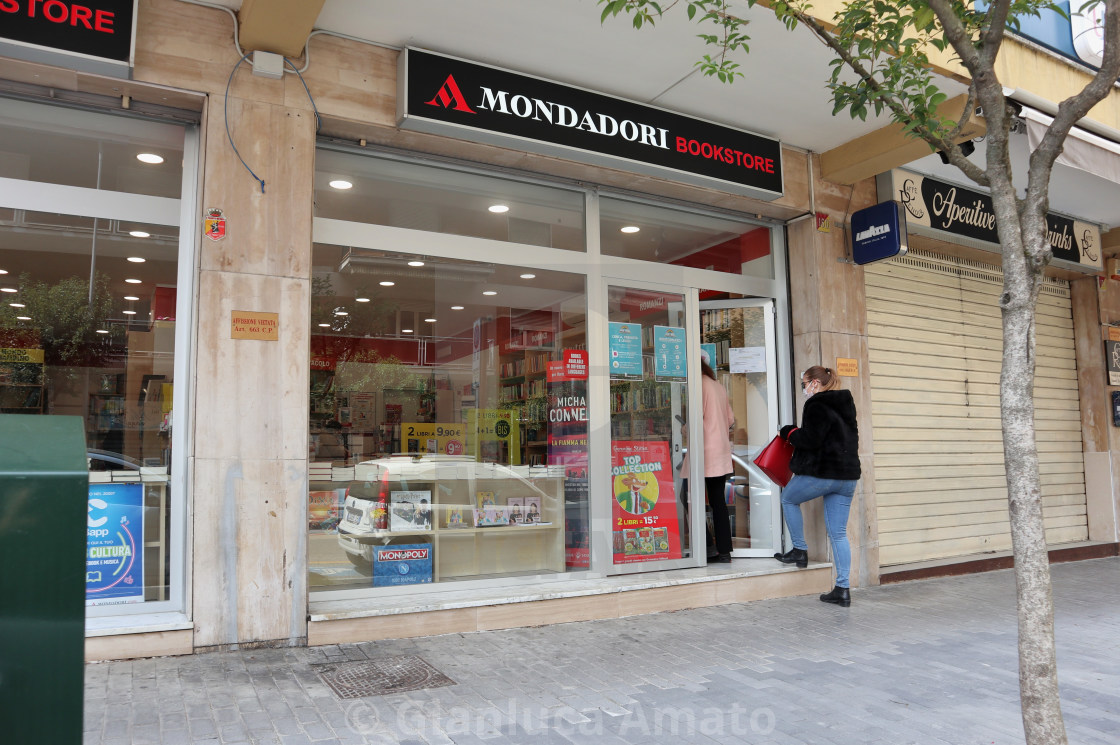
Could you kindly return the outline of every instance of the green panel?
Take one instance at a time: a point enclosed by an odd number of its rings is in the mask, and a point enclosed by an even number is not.
[[[0,415],[0,548],[0,674],[0,714],[4,742],[76,744],[82,742],[84,644],[86,519],[88,494],[88,477],[83,420],[79,417]]]

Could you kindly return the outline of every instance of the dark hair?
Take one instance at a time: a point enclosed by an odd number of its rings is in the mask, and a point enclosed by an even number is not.
[[[703,375],[704,375],[714,380],[718,380],[716,375],[712,367],[708,363],[701,359],[701,368]]]
[[[815,381],[819,383],[821,391],[833,390],[839,388],[840,384],[839,378],[831,369],[817,365],[809,367],[802,375],[802,380]]]

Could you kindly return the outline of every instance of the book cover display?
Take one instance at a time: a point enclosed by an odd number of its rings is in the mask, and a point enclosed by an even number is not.
[[[474,509],[475,524],[479,527],[489,527],[510,525],[509,507],[503,507],[489,506],[483,509]]]
[[[431,491],[392,491],[390,497],[390,516],[389,526],[391,531],[415,531],[432,530],[432,521]]]
[[[524,520],[524,524],[539,524],[542,522],[541,499],[538,495],[523,498]]]
[[[637,441],[613,441],[612,446],[612,487],[615,498],[612,507],[614,532],[622,532],[622,551],[618,551],[619,541],[615,540],[614,563],[625,563],[676,558],[682,558],[678,526],[677,503],[671,467],[669,443],[663,442]]]
[[[373,585],[377,587],[431,583],[433,578],[432,546],[428,544],[411,544],[375,547],[373,551]]]
[[[510,524],[523,524],[526,522],[525,515],[525,499],[521,497],[511,497],[507,499],[507,505],[509,512],[509,520]]]
[[[468,506],[458,505],[450,505],[445,507],[444,514],[443,528],[450,529],[469,528],[474,527],[474,509]]]

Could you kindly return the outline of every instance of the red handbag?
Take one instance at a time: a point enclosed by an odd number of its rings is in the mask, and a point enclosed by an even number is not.
[[[795,448],[780,436],[776,435],[768,445],[759,453],[754,462],[770,479],[781,487],[786,487],[793,475],[789,467],[791,458]]]

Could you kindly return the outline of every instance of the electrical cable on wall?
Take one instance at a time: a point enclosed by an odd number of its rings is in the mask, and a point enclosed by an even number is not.
[[[318,134],[321,129],[322,121],[315,102],[301,73],[290,59],[284,56],[284,62],[288,64],[294,70],[303,86],[314,111],[316,119],[316,133]]]
[[[230,88],[235,74],[241,65],[251,54],[247,53],[241,57],[232,70],[225,90],[224,109],[225,128],[228,140],[233,150],[243,165],[250,174],[260,185],[262,195],[265,191],[265,181],[256,175],[255,173],[240,154],[233,140],[229,126],[228,105]]]

